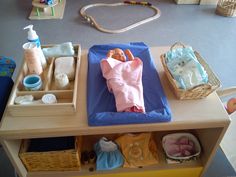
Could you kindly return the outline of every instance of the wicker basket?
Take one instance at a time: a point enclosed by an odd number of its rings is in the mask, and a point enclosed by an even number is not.
[[[74,143],[74,148],[70,149],[56,151],[38,152],[27,152],[29,146],[30,140],[23,140],[21,146],[19,154],[19,156],[28,171],[63,171],[76,170],[80,170],[80,155],[81,141],[81,137],[76,137]]]
[[[200,55],[200,54],[195,51],[194,53],[197,58],[199,62],[204,68],[208,75],[208,82],[209,83],[200,85],[188,90],[181,89],[177,87],[177,84],[170,72],[166,64],[166,57],[165,59],[164,55],[165,54],[161,55],[161,61],[164,68],[165,73],[170,83],[171,87],[175,94],[177,98],[181,100],[188,99],[199,99],[207,97],[207,96],[221,86],[219,79],[216,76],[209,66],[203,59]],[[171,48],[171,50],[175,47],[180,44],[182,47],[186,47],[184,45],[180,43],[175,43]]]
[[[165,135],[162,139],[162,146],[166,155],[169,159],[178,160],[180,161],[185,160],[193,159],[195,157],[199,156],[201,152],[201,148],[200,144],[198,140],[193,134],[189,133],[172,133]],[[174,156],[169,153],[170,148],[170,142],[173,142],[174,145],[177,141],[177,140],[181,138],[182,137],[186,137],[187,139],[192,141],[194,145],[195,153],[193,154],[192,155],[179,157],[180,156]]]
[[[236,0],[219,0],[218,4],[217,5],[216,12],[215,10],[216,14],[223,16],[230,17],[236,17]]]

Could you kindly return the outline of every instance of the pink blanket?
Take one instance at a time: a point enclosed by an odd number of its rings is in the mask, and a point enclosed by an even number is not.
[[[142,61],[138,58],[134,58],[134,60],[130,61],[122,62],[112,58],[109,58],[101,60],[101,67],[104,79],[106,77],[108,90],[114,94],[116,103],[117,112],[141,112],[141,113],[145,112],[144,101],[143,96],[142,73],[143,65]]]

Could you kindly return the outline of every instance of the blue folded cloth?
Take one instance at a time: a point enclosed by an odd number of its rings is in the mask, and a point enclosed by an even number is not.
[[[1,119],[3,114],[8,100],[9,96],[11,92],[12,87],[14,83],[12,79],[11,78],[6,76],[7,77],[0,77],[1,88],[0,89],[0,121]]]
[[[71,42],[68,42],[60,44],[50,47],[41,49],[43,50],[43,54],[44,54],[46,58],[53,57],[58,57],[69,56],[73,56],[75,52],[73,46]]]

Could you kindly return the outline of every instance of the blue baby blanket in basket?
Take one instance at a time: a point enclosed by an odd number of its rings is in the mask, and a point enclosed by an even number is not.
[[[148,48],[144,43],[132,43],[128,44],[119,44],[97,45],[92,46],[89,50],[88,57],[88,66],[87,89],[87,101],[88,123],[91,126],[118,125],[123,124],[130,124],[162,122],[166,122],[171,120],[171,112],[165,95],[157,72]],[[130,49],[134,56],[140,58],[143,62],[143,73],[142,77],[144,101],[146,113],[125,112],[116,112],[116,107],[114,95],[108,91],[108,90],[105,78],[103,78],[102,73],[100,66],[100,61],[106,57],[108,51],[115,48],[119,48],[123,50]]]

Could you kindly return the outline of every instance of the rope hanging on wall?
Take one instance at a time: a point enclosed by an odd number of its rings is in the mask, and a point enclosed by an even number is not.
[[[158,8],[147,2],[126,1],[125,1],[120,3],[108,4],[102,3],[92,4],[82,7],[80,11],[81,16],[89,23],[93,26],[100,31],[107,33],[121,33],[129,30],[146,23],[156,19],[160,17],[161,12]],[[156,13],[152,16],[138,22],[132,24],[124,28],[123,28],[116,30],[111,30],[101,27],[91,15],[86,14],[86,10],[90,8],[102,6],[109,7],[119,6],[123,6],[125,5],[143,5],[146,7],[153,9],[155,12]]]

